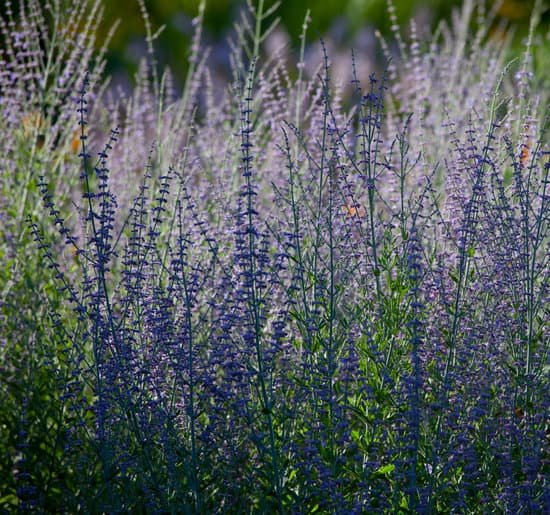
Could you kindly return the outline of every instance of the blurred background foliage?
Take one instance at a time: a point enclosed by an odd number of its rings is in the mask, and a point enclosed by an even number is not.
[[[280,25],[293,49],[299,48],[299,38],[306,14],[309,10],[311,20],[307,34],[307,43],[316,44],[321,36],[330,38],[338,47],[348,50],[352,47],[372,51],[379,46],[372,43],[375,28],[385,36],[391,33],[386,0],[283,0],[273,18],[280,17]],[[183,80],[193,30],[192,21],[197,14],[200,0],[144,0],[151,20],[153,32],[164,25],[164,29],[157,41],[156,46],[160,63],[170,66],[179,82]],[[129,78],[135,70],[140,57],[144,52],[144,23],[137,0],[127,0],[123,2],[105,1],[105,16],[102,28],[105,35],[115,19],[121,21],[110,46],[109,72],[120,78],[123,73]],[[513,36],[512,53],[520,54],[529,26],[529,20],[536,0],[486,0],[486,10],[495,8],[497,16],[490,30],[491,37],[500,38],[509,33]],[[245,2],[241,0],[207,0],[206,5],[204,29],[205,42],[212,50],[212,59],[223,62],[228,38]],[[435,28],[441,20],[449,20],[453,11],[463,3],[459,0],[394,0],[399,23],[405,33],[412,17],[416,20],[422,37]],[[547,49],[550,45],[547,36],[550,19],[547,0],[543,0],[543,14],[539,28],[539,45]],[[544,59],[544,67],[550,63],[547,50]],[[272,6],[275,0],[266,0],[266,7]],[[376,55],[375,60],[380,62],[381,55]]]

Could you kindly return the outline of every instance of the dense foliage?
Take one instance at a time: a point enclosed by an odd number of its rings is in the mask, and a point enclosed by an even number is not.
[[[53,1],[44,9],[31,0],[0,18],[0,292],[0,510],[9,512],[338,513],[545,513],[550,512],[548,403],[550,152],[548,137],[548,77],[531,73],[540,42],[533,36],[540,10],[535,10],[523,59],[507,64],[505,43],[488,39],[491,14],[467,0],[449,28],[443,25],[430,41],[420,41],[413,23],[406,42],[394,22],[394,42],[380,41],[388,54],[397,49],[383,77],[362,68],[366,57],[350,52],[345,82],[334,78],[330,50],[320,41],[321,59],[314,70],[304,62],[306,22],[297,64],[282,46],[264,52],[269,34],[263,0],[243,13],[232,39],[232,84],[223,83],[208,65],[208,51],[202,47],[200,8],[184,92],[176,91],[168,71],[158,75],[151,30],[145,57],[130,95],[102,83],[107,40],[99,53],[95,36],[102,10],[100,1]]]

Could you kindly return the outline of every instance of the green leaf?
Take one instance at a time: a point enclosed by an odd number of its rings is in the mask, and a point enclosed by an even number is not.
[[[389,476],[395,469],[395,465],[393,464],[388,464],[380,467],[375,473],[376,475]]]

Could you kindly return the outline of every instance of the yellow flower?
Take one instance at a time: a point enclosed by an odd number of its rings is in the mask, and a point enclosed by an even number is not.
[[[37,111],[32,111],[22,116],[21,123],[23,131],[23,135],[27,138],[32,136],[35,131],[42,131],[45,127],[45,121],[41,113]]]
[[[80,152],[81,144],[81,142],[80,137],[81,133],[80,129],[76,129],[78,130],[73,131],[71,141],[70,148],[73,153],[76,154]]]
[[[364,218],[366,215],[366,210],[364,206],[355,202],[354,203],[352,198],[348,198],[345,205],[341,207],[343,212],[347,217],[353,217]]]
[[[36,145],[39,149],[43,147],[45,140],[44,132],[46,128],[46,122],[39,111],[32,111],[27,113],[22,117],[21,122],[22,134],[25,141],[27,141],[32,138],[36,138]]]
[[[520,162],[523,167],[527,166],[529,160],[531,156],[531,139],[530,128],[529,124],[525,124],[523,134],[523,141],[521,145],[520,156]]]

